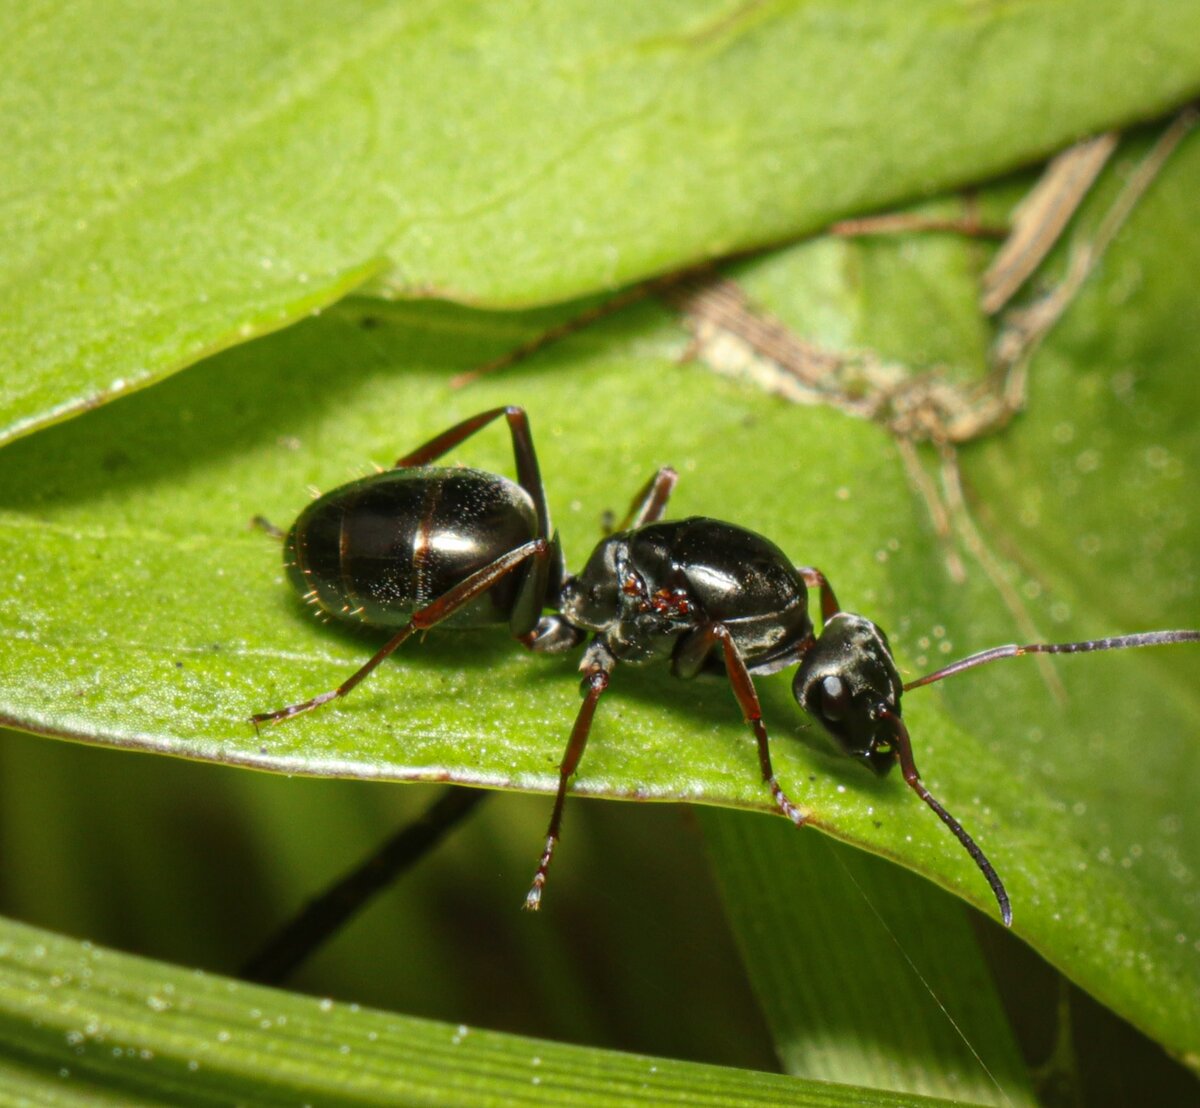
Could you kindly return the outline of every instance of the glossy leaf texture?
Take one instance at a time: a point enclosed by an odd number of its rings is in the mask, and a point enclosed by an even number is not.
[[[810,232],[835,219],[988,176],[1036,159],[1085,134],[1157,115],[1200,89],[1200,15],[1190,6],[1073,0],[1033,4],[976,4],[937,0],[902,5],[668,0],[639,6],[636,20],[617,8],[575,0],[518,7],[499,2],[383,3],[378,0],[224,3],[194,8],[99,2],[14,8],[0,23],[10,47],[0,80],[0,146],[5,158],[5,232],[0,243],[0,439],[12,438],[138,389],[212,353],[299,319],[368,279],[394,294],[509,306],[565,299],[696,261]]]
[[[671,512],[728,518],[767,534],[798,560],[825,568],[846,607],[869,614],[888,630],[905,674],[915,675],[963,653],[1020,637],[993,580],[969,557],[966,584],[952,582],[927,512],[885,429],[827,408],[797,407],[678,359],[687,341],[673,311],[645,303],[462,393],[446,380],[542,328],[544,318],[363,302],[235,350],[147,392],[9,447],[0,456],[0,552],[14,588],[0,600],[5,721],[28,731],[295,773],[434,780],[549,791],[578,700],[572,659],[525,656],[500,633],[447,634],[412,643],[343,703],[256,735],[247,717],[332,687],[366,658],[378,640],[316,623],[284,586],[277,545],[248,524],[257,512],[285,524],[304,502],[307,483],[326,489],[389,461],[464,415],[508,401],[527,405],[569,563],[578,566],[598,534],[604,509],[619,510],[655,466],[670,461],[682,472]],[[1195,931],[1196,649],[1181,648],[1061,660],[1066,703],[1057,702],[1033,662],[1009,662],[909,696],[904,705],[925,781],[978,839],[1010,886],[1017,931],[1066,973],[1180,1055],[1197,1049],[1200,958]],[[960,452],[973,515],[1033,622],[1055,640],[1171,625],[1197,626],[1195,501],[1188,493],[1198,460],[1191,350],[1198,323],[1188,280],[1200,250],[1190,208],[1200,174],[1200,144],[1193,137],[1175,157],[1033,364],[1029,409],[1006,431]],[[818,242],[740,267],[736,274],[759,304],[822,341],[875,346],[908,365],[970,361],[986,337],[967,309],[977,244],[932,240]],[[750,741],[728,690],[651,671],[620,671],[602,708],[575,789],[582,794],[770,809]],[[994,912],[984,881],[939,822],[898,779],[878,780],[841,758],[796,710],[783,674],[760,682],[778,773],[820,828],[901,861]],[[482,468],[512,471],[507,436],[493,429],[456,454]],[[934,286],[945,328],[903,313]],[[1102,209],[1131,162],[1121,161],[1095,203]]]
[[[7,1096],[51,1105],[144,1104],[455,1104],[464,1106],[506,1104],[620,1105],[635,1100],[696,1105],[783,1104],[835,1108],[840,1105],[931,1106],[949,1102],[766,1074],[566,1045],[397,1015],[270,989],[134,957],[0,920],[0,1074]],[[40,1072],[55,1067],[52,1083]]]

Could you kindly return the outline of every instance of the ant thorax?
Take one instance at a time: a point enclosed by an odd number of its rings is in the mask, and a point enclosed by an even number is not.
[[[581,573],[563,588],[561,612],[570,623],[602,634],[615,657],[624,662],[646,662],[676,656],[681,638],[721,622],[754,672],[770,672],[796,660],[798,647],[812,636],[805,581],[780,549],[764,537],[740,527],[700,516],[681,520],[658,522],[609,536],[597,546]],[[696,667],[676,668],[679,676],[691,676]]]

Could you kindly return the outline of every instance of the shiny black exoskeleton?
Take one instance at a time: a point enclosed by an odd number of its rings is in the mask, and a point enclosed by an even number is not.
[[[403,628],[416,610],[421,610],[464,580],[491,565],[498,556],[544,538],[533,499],[523,488],[497,475],[466,468],[422,466],[394,469],[353,482],[308,505],[285,538],[285,562],[291,585],[315,606],[336,616],[383,628]],[[561,588],[561,572],[540,578],[533,558],[499,579],[489,588],[445,618],[448,625],[470,628],[506,622],[518,636],[534,629],[547,594]]]
[[[394,469],[337,488],[306,507],[284,539],[289,580],[306,601],[335,617],[396,630],[391,639],[342,685],[307,701],[253,717],[254,724],[281,721],[346,694],[416,630],[503,623],[526,648],[543,652],[566,651],[592,635],[581,662],[584,698],[563,757],[547,839],[525,906],[536,910],[559,834],[566,791],[586,746],[596,706],[617,664],[667,663],[676,677],[723,673],[755,735],[762,775],[779,809],[799,826],[807,817],[781,788],[772,769],[768,737],[752,678],[796,665],[793,696],[847,752],[881,775],[899,762],[906,781],[952,830],[986,876],[1007,925],[1012,917],[1006,888],[978,846],[921,783],[900,711],[901,693],[987,661],[1027,653],[1062,653],[1200,640],[1198,631],[1161,631],[1079,643],[1000,646],[903,685],[884,632],[866,618],[841,611],[829,583],[818,569],[794,566],[777,546],[752,531],[704,517],[662,521],[677,474],[664,466],[639,493],[618,530],[601,541],[577,577],[567,577],[557,536],[553,533],[528,421],[522,408],[506,407],[482,413],[453,427],[399,460]],[[518,482],[482,471],[429,464],[502,415],[510,425]],[[823,630],[817,636],[808,605],[808,589],[820,591]]]
[[[690,678],[702,668],[714,668],[713,642],[706,629],[713,623],[722,623],[753,673],[772,673],[798,661],[813,639],[813,625],[808,609],[805,572],[795,568],[776,545],[748,530],[715,520],[695,517],[683,520],[649,523],[606,538],[595,550],[580,574],[566,584],[561,595],[562,616],[571,624],[601,634],[616,661],[639,663],[668,659],[676,676]]]

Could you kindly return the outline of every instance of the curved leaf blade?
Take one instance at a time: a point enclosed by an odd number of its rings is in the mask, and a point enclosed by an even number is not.
[[[800,1076],[1006,1106],[1035,1103],[1029,1076],[963,904],[894,865],[821,837],[793,835],[782,821],[746,820],[728,812],[708,810],[701,816],[706,842],[723,892],[727,914],[786,1072]]]
[[[503,305],[561,300],[710,257],[810,232],[836,217],[992,175],[1094,131],[1153,116],[1200,89],[1200,16],[1151,2],[970,6],[938,0],[896,8],[871,4],[643,4],[636,21],[605,5],[552,3],[518,11],[506,4],[227,3],[195,9],[90,2],[13,14],[6,39],[17,42],[0,77],[0,143],[14,187],[5,194],[8,231],[0,248],[0,332],[6,335],[0,402],[0,440],[12,438],[152,383],[205,355],[301,318],[386,266],[388,293]]]
[[[945,1102],[752,1072],[566,1045],[386,1013],[270,989],[134,957],[5,920],[0,922],[0,1070],[10,1093],[19,1088],[42,1103],[296,1104],[454,1104],[466,1106],[523,1103],[618,1105],[637,1099],[702,1105],[793,1104],[831,1107],[844,1104],[931,1105]]]
[[[329,317],[238,350],[129,401],[13,446],[0,455],[0,554],[19,588],[0,599],[5,719],[30,730],[301,773],[448,780],[549,791],[577,700],[570,662],[516,654],[501,634],[431,637],[388,664],[346,702],[256,737],[245,718],[331,686],[368,657],[373,642],[312,623],[283,586],[277,550],[246,523],[258,511],[286,523],[307,480],[331,487],[371,458],[384,463],[458,418],[503,402],[527,403],[571,565],[594,543],[602,507],[616,508],[664,460],[684,473],[671,510],[739,520],[831,574],[842,600],[886,625],[907,673],[1014,636],[1012,617],[980,574],[956,587],[885,432],[831,411],[792,408],[673,360],[683,337],[662,310],[647,305],[466,394],[450,395],[443,381],[510,342],[514,320],[443,308],[406,306],[369,329]],[[1196,869],[1194,654],[1184,650],[1065,660],[1058,669],[1071,694],[1066,708],[1055,703],[1032,667],[1014,663],[914,695],[905,707],[928,785],[979,839],[1011,887],[1019,932],[1084,985],[1180,1054],[1195,1050],[1200,979],[1186,885]],[[976,508],[992,542],[1022,535],[1014,556],[1029,606],[1059,639],[1176,622],[1195,625],[1196,515],[1183,490],[1198,457],[1187,321],[1196,310],[1185,280],[1200,249],[1190,212],[1200,143],[1182,151],[1035,366],[1033,404],[1011,431],[964,456],[964,473],[982,489]],[[768,810],[754,755],[727,690],[623,671],[605,704],[575,789],[597,795],[690,800]],[[869,780],[797,719],[783,676],[761,683],[778,773],[822,828],[905,862],[991,909],[981,877],[941,826],[898,781]],[[462,458],[504,472],[511,453],[501,432],[471,442]],[[800,250],[745,274],[788,272]]]

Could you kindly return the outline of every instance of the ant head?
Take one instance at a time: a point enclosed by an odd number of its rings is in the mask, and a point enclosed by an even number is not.
[[[921,780],[913,758],[910,738],[900,714],[900,696],[905,690],[919,687],[999,659],[1035,653],[1064,654],[1181,643],[1200,643],[1200,629],[1151,631],[1072,643],[1009,645],[995,647],[970,656],[902,685],[885,635],[877,626],[861,616],[839,612],[827,619],[821,635],[806,651],[793,681],[793,694],[802,708],[816,719],[835,738],[846,753],[866,763],[881,776],[898,760],[907,783],[953,832],[984,875],[993,891],[1005,926],[1011,924],[1011,907],[1005,887],[986,856],[962,826],[930,793]]]
[[[886,636],[875,624],[861,616],[839,611],[826,622],[820,637],[809,647],[793,680],[793,692],[801,707],[820,722],[848,754],[867,764],[881,776],[899,761],[907,783],[953,832],[989,882],[1006,926],[1012,921],[1008,894],[990,862],[957,820],[933,797],[921,781],[913,759],[909,735],[900,714],[900,697],[904,690]]]
[[[897,726],[902,685],[886,636],[878,626],[861,616],[841,611],[828,620],[820,636],[807,652],[793,680],[793,693],[799,705],[835,739],[845,753],[867,764],[877,775],[884,776],[897,761]]]

